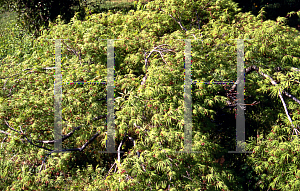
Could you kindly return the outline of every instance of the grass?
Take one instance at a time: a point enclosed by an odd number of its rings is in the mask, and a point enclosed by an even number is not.
[[[102,6],[100,7],[107,8],[112,8],[112,9],[116,7],[128,7],[132,5],[135,1],[139,2],[140,1],[144,4],[148,2],[152,1],[154,0],[108,0],[110,1],[105,1],[105,3],[100,5]],[[89,1],[87,2],[89,3],[95,3],[95,0],[91,0]]]
[[[105,1],[105,2],[101,7],[109,8],[114,7],[119,5],[120,6],[128,6],[132,5],[134,1],[140,1],[144,3],[151,1],[152,0],[108,0],[110,1]],[[13,12],[10,12],[8,11],[1,14],[0,12],[0,31],[4,28],[6,28],[8,24],[17,19],[17,13]],[[98,0],[88,0],[87,3],[94,3]]]
[[[3,12],[1,8],[0,9],[0,47],[6,47],[5,51],[4,49],[0,50],[0,60],[14,52],[15,50],[12,49],[10,45],[20,41],[16,38],[20,33],[21,35],[22,36],[27,35],[31,36],[30,34],[20,27],[16,27],[14,23],[18,20],[18,16],[16,12],[9,11]],[[105,12],[108,10],[112,10],[119,9],[121,6],[123,14],[126,14],[127,11],[131,9],[134,1],[140,1],[144,4],[154,0],[108,0],[103,3],[105,4],[98,4],[96,3],[100,0],[87,0],[87,5],[88,5],[92,4],[97,5],[92,12],[98,13],[103,11]]]
[[[13,12],[5,12],[1,14],[0,15],[0,30],[1,30],[7,27],[8,25],[9,24],[17,19],[17,13]]]

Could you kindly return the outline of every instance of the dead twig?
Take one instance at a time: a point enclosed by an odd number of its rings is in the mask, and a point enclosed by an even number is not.
[[[81,61],[81,52],[80,48],[79,51],[76,51],[73,47],[69,47],[62,39],[62,43],[66,46],[67,50],[71,52],[77,56],[79,60],[80,64],[82,64]]]

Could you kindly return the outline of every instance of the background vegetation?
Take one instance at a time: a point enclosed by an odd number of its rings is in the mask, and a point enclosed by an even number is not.
[[[298,30],[300,30],[300,20],[298,16],[294,14],[290,15],[286,14],[293,11],[296,12],[300,10],[300,1],[298,0],[251,0],[247,1],[239,0],[234,0],[234,2],[238,3],[240,8],[242,8],[242,12],[247,12],[251,11],[252,15],[257,15],[259,11],[262,7],[265,7],[265,20],[271,19],[272,20],[276,21],[277,17],[283,17],[287,18],[286,23],[288,26],[296,28]]]

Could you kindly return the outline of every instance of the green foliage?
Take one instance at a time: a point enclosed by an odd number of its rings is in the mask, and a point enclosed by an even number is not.
[[[0,45],[0,60],[6,57],[18,55],[19,62],[22,62],[24,59],[24,57],[30,55],[32,52],[32,36],[34,35],[30,35],[24,30],[15,22],[5,25],[0,31],[0,40],[1,44]],[[5,35],[10,32],[10,35]]]
[[[1,106],[0,110],[2,147],[0,155],[0,188],[4,190],[24,189],[35,190],[63,189],[78,190],[140,190],[144,189],[163,190],[246,190],[274,188],[280,190],[299,190],[299,170],[298,138],[292,135],[293,128],[285,111],[286,107],[296,129],[300,121],[299,102],[295,102],[300,95],[299,80],[299,32],[279,22],[269,21],[261,22],[261,16],[254,16],[249,13],[242,13],[235,3],[222,0],[215,1],[155,0],[144,5],[137,3],[137,11],[131,10],[125,15],[123,11],[93,14],[82,21],[78,11],[67,24],[60,15],[55,22],[49,22],[49,30],[43,30],[40,37],[35,39],[26,35],[22,46],[10,43],[19,41],[13,35],[0,40],[1,54]],[[234,155],[227,152],[235,148],[235,112],[226,107],[229,100],[226,89],[231,88],[232,84],[227,85],[199,83],[192,85],[193,141],[192,150],[202,153],[175,153],[184,149],[184,85],[185,41],[176,39],[192,39],[192,81],[236,81],[236,57],[237,48],[235,39],[254,39],[245,42],[245,68],[255,65],[260,69],[255,73],[247,73],[245,80],[245,103],[261,102],[256,105],[246,106],[246,132],[247,148],[254,153]],[[121,39],[114,42],[115,62],[115,140],[117,149],[126,134],[135,140],[135,146],[122,145],[122,150],[127,148],[119,163],[117,154],[102,154],[97,152],[106,150],[105,144],[107,131],[105,118],[93,121],[93,118],[107,113],[107,105],[100,99],[106,97],[106,84],[66,84],[75,81],[107,81],[107,42],[100,39]],[[62,84],[62,102],[63,134],[74,133],[62,142],[62,149],[79,148],[86,144],[83,150],[50,155],[47,149],[54,150],[54,145],[42,141],[53,140],[54,92],[54,70],[48,69],[55,66],[55,43],[48,39],[70,39],[62,41],[61,58]],[[296,99],[280,99],[284,91],[292,94]],[[145,83],[141,84],[142,78],[147,76]],[[283,70],[275,71],[279,66]],[[88,141],[95,135],[94,141]],[[26,50],[20,53],[18,49]]]

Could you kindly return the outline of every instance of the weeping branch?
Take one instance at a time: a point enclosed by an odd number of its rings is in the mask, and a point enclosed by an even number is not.
[[[160,45],[156,47],[152,50],[150,52],[146,58],[146,53],[147,55],[146,51],[144,56],[145,58],[145,64],[146,74],[143,79],[141,83],[141,85],[144,85],[147,78],[147,66],[148,60],[152,53],[154,52],[158,52],[161,56],[161,57],[166,65],[167,65],[166,61],[165,61],[163,56],[164,56],[163,52],[170,52],[177,53],[172,49],[161,48],[161,46],[170,46],[166,44],[161,44],[163,45]]]
[[[282,92],[284,94],[295,101],[299,104],[300,104],[300,100],[299,100],[292,95],[287,92],[283,90],[282,91],[278,90],[279,94],[279,96],[283,105],[285,112],[289,121],[292,125],[293,129],[293,135],[295,131],[296,135],[298,135],[298,133],[300,133],[294,126],[291,118],[289,114],[284,100],[282,96]],[[245,69],[245,75],[246,75],[254,71],[255,71],[262,76],[269,79],[270,80],[272,85],[277,86],[278,84],[268,75],[258,70],[260,69],[256,66],[254,65]],[[234,90],[236,89],[237,83],[242,79],[238,79],[236,84],[233,85],[227,94],[227,98],[228,96],[230,99],[235,101],[235,97],[232,95]],[[234,106],[234,107],[238,104],[233,104],[230,102],[226,102],[229,104],[227,105]],[[293,70],[300,71],[299,69],[293,68],[291,69]],[[280,68],[276,70],[281,70]],[[249,104],[251,105],[255,104],[253,103],[254,104]],[[246,103],[245,105],[247,105]]]
[[[29,140],[26,135],[22,130],[20,126],[21,131],[19,131],[10,126],[6,120],[5,119],[5,124],[12,130],[20,134],[32,145],[36,147],[41,148],[45,150],[50,151],[50,153],[46,154],[45,158],[42,163],[40,170],[40,172],[42,168],[45,163],[47,156],[51,155],[54,152],[58,152],[75,151],[83,151],[86,147],[88,145],[92,142],[99,136],[99,132],[98,132],[91,137],[88,141],[84,143],[82,147],[78,148],[68,149],[58,150],[54,150],[41,146],[35,144],[30,140]],[[77,126],[79,127],[74,128],[74,130],[68,134],[64,136],[61,140],[61,141],[65,140],[65,139],[70,137],[75,131],[81,128],[81,126]],[[60,141],[58,140],[53,140],[51,141],[35,141],[37,142],[48,143],[52,143]],[[92,120],[97,120],[106,117],[106,115],[103,115],[101,116],[96,117]]]
[[[284,109],[288,119],[290,122],[293,128],[293,134],[295,130],[296,134],[297,135],[298,135],[298,131],[300,134],[300,132],[295,128],[292,122],[292,120],[288,112],[286,105],[282,96],[280,90],[278,90],[280,99],[281,99],[282,103],[284,107]],[[278,84],[269,76],[268,75],[261,72],[260,73],[260,74],[267,78],[269,78],[272,84],[272,85],[277,86]],[[285,94],[287,95],[300,104],[300,101],[293,96],[283,90],[281,91],[286,93]]]
[[[82,126],[83,125],[79,125],[79,126],[73,128],[73,131],[72,131],[66,135],[65,136],[64,134],[62,139],[54,140],[46,141],[36,140],[35,142],[47,144],[55,144],[53,143],[63,141],[68,138],[72,135],[73,135],[76,130],[80,130]],[[92,119],[94,121],[101,119],[106,118],[106,115],[101,115],[99,116],[98,116]]]
[[[5,135],[13,136],[11,134],[5,131],[1,130],[0,129],[0,133],[7,134]],[[19,139],[24,143],[27,142],[23,139]],[[14,136],[12,137],[19,138],[15,136]],[[5,140],[4,138],[3,142]]]

